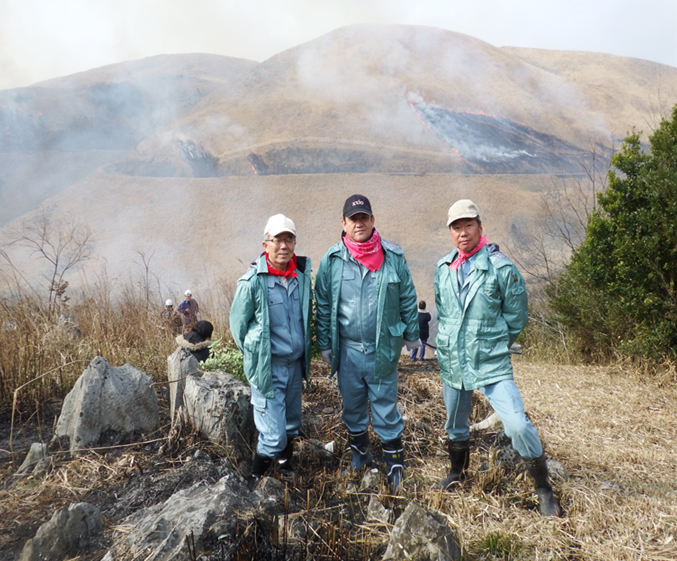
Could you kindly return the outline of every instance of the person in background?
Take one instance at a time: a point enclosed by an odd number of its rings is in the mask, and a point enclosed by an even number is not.
[[[315,283],[316,307],[315,323],[317,343],[323,358],[331,367],[331,375],[336,374],[343,401],[342,419],[347,428],[352,457],[351,469],[358,470],[372,461],[368,428],[371,415],[373,429],[381,439],[389,484],[396,490],[404,476],[403,418],[397,408],[398,384],[397,366],[404,342],[410,352],[420,345],[415,290],[402,248],[393,243],[382,240],[374,226],[375,222],[369,199],[356,193],[346,200],[343,207],[342,239],[327,251],[321,261]]]
[[[178,334],[182,333],[183,320],[180,314],[174,309],[174,305],[172,299],[167,299],[165,303],[165,307],[161,314],[162,321],[166,327],[171,333]]]
[[[176,338],[177,344],[191,353],[199,362],[203,362],[210,357],[210,351],[211,339],[214,327],[209,321],[202,320],[196,322],[193,326],[190,332],[179,335]]]
[[[429,324],[431,320],[431,314],[426,311],[426,302],[422,300],[419,302],[418,319],[421,343],[419,358],[419,362],[424,360],[426,344],[429,336]],[[417,349],[413,349],[409,358],[413,361],[417,361]]]
[[[230,330],[235,342],[244,355],[244,369],[250,384],[255,423],[259,436],[248,485],[252,491],[274,461],[278,472],[293,478],[293,443],[301,427],[303,379],[308,379],[310,366],[312,337],[310,323],[312,308],[311,263],[309,258],[296,255],[296,228],[293,221],[282,214],[271,216],[264,229],[263,252],[238,281],[230,312]]]
[[[185,298],[184,300],[179,306],[177,310],[183,317],[183,333],[187,333],[190,332],[193,326],[199,319],[200,310],[197,301],[193,298],[191,290],[186,290],[184,294]]]
[[[471,399],[474,390],[479,390],[484,395],[503,422],[505,432],[524,461],[535,483],[541,514],[545,516],[559,516],[561,511],[549,481],[546,457],[537,431],[525,413],[521,394],[514,381],[510,347],[528,323],[527,295],[523,278],[510,260],[499,251],[498,245],[489,243],[483,232],[478,207],[468,199],[456,201],[449,209],[447,223],[455,249],[440,260],[436,265],[434,285],[439,329],[436,342],[447,418],[445,428],[448,434],[448,450],[451,466],[448,476],[435,486],[445,489],[464,479],[469,465],[469,416],[472,410]]]

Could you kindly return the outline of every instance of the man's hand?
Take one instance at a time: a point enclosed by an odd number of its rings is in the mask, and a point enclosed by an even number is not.
[[[332,353],[331,349],[326,349],[328,350],[322,350],[320,351],[322,358],[325,362],[331,366],[332,362]]]
[[[408,341],[404,340],[404,345],[406,345],[407,350],[410,352],[415,349],[418,349],[421,345],[421,341],[422,340],[418,339],[415,341]]]

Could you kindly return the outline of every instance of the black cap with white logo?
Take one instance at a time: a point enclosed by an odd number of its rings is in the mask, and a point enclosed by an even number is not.
[[[363,213],[372,216],[372,210],[368,198],[362,195],[356,194],[350,197],[345,201],[343,209],[343,217],[350,217],[359,213]]]

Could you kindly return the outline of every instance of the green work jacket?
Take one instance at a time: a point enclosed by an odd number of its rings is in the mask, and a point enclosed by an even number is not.
[[[377,273],[376,303],[377,307],[375,353],[375,379],[384,378],[395,370],[402,350],[403,340],[414,341],[419,340],[419,330],[416,294],[412,279],[401,248],[392,242],[382,241],[384,261]],[[344,265],[351,255],[342,240],[330,248],[321,260],[315,283],[315,296],[316,302],[315,325],[317,344],[320,350],[332,350],[331,375],[340,369],[339,330],[338,320],[341,285]],[[348,316],[359,313],[357,307],[364,303],[350,303],[356,309],[342,310]]]
[[[513,373],[509,348],[515,341],[528,322],[528,302],[523,278],[510,260],[499,251],[497,245],[491,244],[484,247],[476,254],[473,270],[468,277],[469,286],[464,303],[460,301],[460,288],[456,271],[450,271],[450,265],[457,255],[457,249],[440,260],[436,266],[434,286],[438,320],[437,353],[442,381],[455,389],[473,390],[506,379],[512,379]]]
[[[272,367],[271,362],[271,343],[267,280],[268,272],[265,256],[261,255],[253,265],[238,281],[230,312],[230,331],[234,340],[244,357],[244,370],[250,384],[261,394],[268,399],[273,399]],[[312,298],[311,279],[311,263],[309,258],[297,256],[297,267],[299,296],[302,312],[304,339],[304,376],[307,381],[310,365],[312,338],[310,324]]]

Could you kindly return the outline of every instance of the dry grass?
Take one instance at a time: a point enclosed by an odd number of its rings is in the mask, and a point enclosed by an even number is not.
[[[516,359],[516,378],[531,418],[538,429],[549,456],[566,466],[570,479],[554,483],[565,511],[562,519],[543,519],[539,514],[531,480],[522,473],[506,472],[496,465],[491,434],[472,437],[471,479],[452,491],[435,491],[430,486],[445,475],[449,465],[444,452],[444,414],[439,377],[433,361],[423,363],[401,362],[401,405],[407,420],[405,435],[408,458],[408,479],[399,495],[391,495],[383,484],[376,493],[383,504],[398,514],[413,500],[446,516],[450,525],[457,530],[467,559],[667,560],[676,558],[677,490],[674,437],[677,414],[677,389],[624,371],[622,366],[606,367],[556,366]],[[317,548],[330,558],[333,552],[342,558],[348,550],[363,558],[380,558],[392,525],[365,521],[367,495],[354,490],[360,476],[341,475],[349,461],[349,452],[341,456],[335,470],[310,462],[301,444],[299,470],[302,477],[295,496],[304,504],[293,517],[311,517],[322,522],[315,527]],[[0,530],[6,541],[31,538],[39,519],[46,521],[57,507],[80,500],[95,487],[103,489],[128,480],[159,460],[125,448],[115,454],[80,456],[71,461],[57,460],[54,470],[43,479],[26,480],[16,487],[0,492],[0,508],[11,514],[0,523]],[[313,435],[325,441],[335,440],[340,451],[346,436],[340,421],[340,399],[323,366],[315,362],[312,389],[306,394],[304,411],[321,419]],[[472,420],[483,419],[491,411],[482,397],[477,399]],[[196,442],[184,439],[181,457],[189,457]],[[350,530],[336,530],[336,519],[353,521]],[[378,438],[371,436],[378,459]]]
[[[563,464],[569,472],[569,481],[556,481],[556,490],[566,513],[562,519],[544,519],[536,512],[531,479],[520,474],[504,473],[491,462],[491,450],[476,449],[471,461],[473,479],[453,492],[430,492],[427,487],[429,482],[444,476],[447,465],[445,458],[417,457],[410,462],[411,479],[422,484],[413,486],[412,498],[446,514],[458,531],[468,552],[478,554],[484,539],[493,533],[512,537],[513,542],[521,544],[520,558],[537,559],[634,560],[640,559],[665,560],[677,558],[677,471],[674,441],[677,415],[677,392],[674,385],[661,385],[653,379],[642,379],[617,367],[580,367],[530,363],[517,360],[516,375],[530,417],[538,429],[548,455]],[[437,372],[417,372],[412,386],[422,388],[434,398],[430,400],[405,401],[408,415],[413,419],[424,419],[434,427],[441,449],[444,437],[441,430],[444,414]],[[479,462],[488,460],[490,464],[488,471],[477,473]]]

